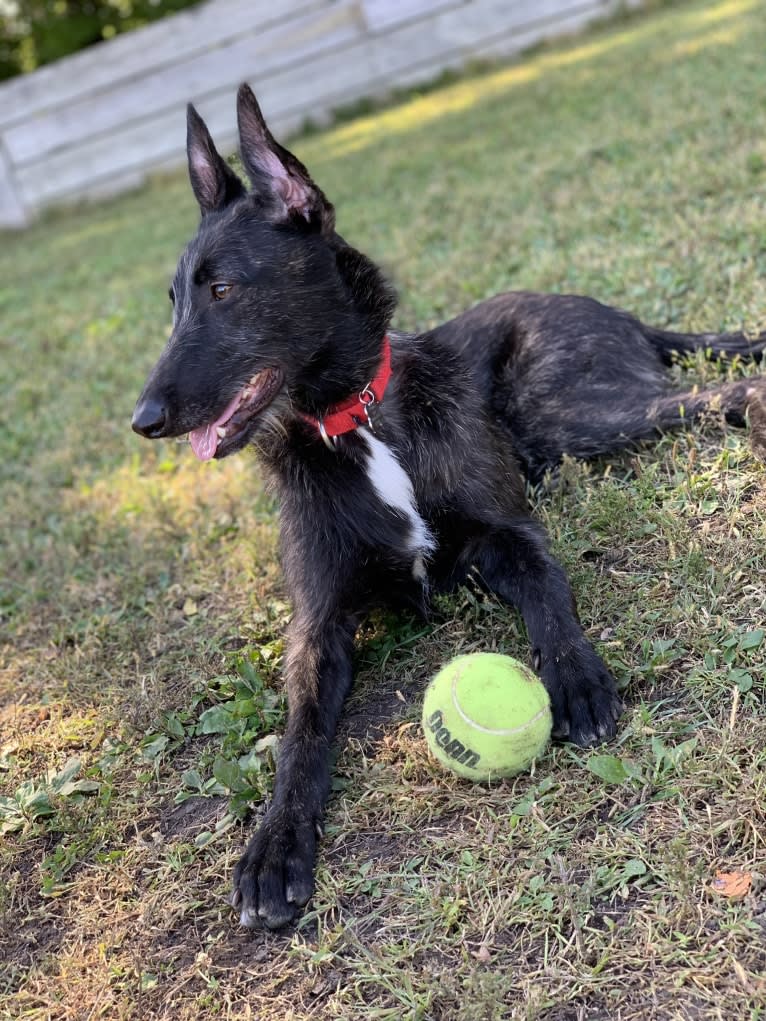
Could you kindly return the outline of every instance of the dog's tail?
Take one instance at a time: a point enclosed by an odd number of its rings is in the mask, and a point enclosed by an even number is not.
[[[745,360],[761,363],[766,352],[766,330],[750,338],[741,332],[718,334],[714,333],[688,334],[677,333],[644,326],[644,336],[656,349],[666,364],[672,364],[674,354],[688,354],[699,350],[710,351],[712,356],[731,359],[738,355]]]

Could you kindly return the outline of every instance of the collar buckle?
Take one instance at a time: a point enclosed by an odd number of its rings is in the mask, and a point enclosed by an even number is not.
[[[325,427],[323,417],[317,418],[318,429],[321,437],[327,448],[333,452],[337,452],[338,440],[338,436],[329,436]]]

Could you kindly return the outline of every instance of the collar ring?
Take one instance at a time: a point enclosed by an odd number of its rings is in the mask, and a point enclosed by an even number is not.
[[[358,395],[359,401],[365,408],[367,408],[376,402],[377,398],[374,392],[371,388],[371,382],[369,382]]]

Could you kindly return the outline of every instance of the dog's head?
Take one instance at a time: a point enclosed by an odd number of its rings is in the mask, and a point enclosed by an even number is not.
[[[205,124],[191,105],[188,110],[187,151],[191,185],[203,215],[198,231],[181,256],[169,294],[174,307],[172,334],[136,405],[132,429],[150,439],[187,434],[198,458],[222,457],[243,447],[260,429],[302,411],[315,415],[362,387],[373,374],[394,304],[394,295],[375,265],[336,234],[334,208],[297,158],[273,139],[250,88],[240,87],[237,106],[241,157],[252,186],[249,191],[217,152]]]

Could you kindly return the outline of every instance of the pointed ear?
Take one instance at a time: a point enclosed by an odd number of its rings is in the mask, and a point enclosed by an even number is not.
[[[187,152],[189,172],[192,189],[200,207],[202,215],[221,210],[232,201],[246,194],[243,184],[217,151],[205,123],[190,103],[187,109]]]
[[[242,84],[238,90],[237,107],[241,157],[253,187],[253,192],[260,201],[272,222],[283,222],[297,215],[318,226],[324,233],[332,233],[335,223],[334,208],[311,178],[306,168],[297,158],[274,139],[266,124],[257,101],[248,85]]]

